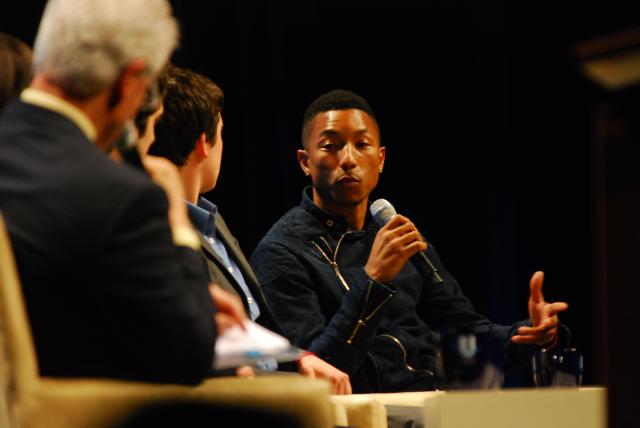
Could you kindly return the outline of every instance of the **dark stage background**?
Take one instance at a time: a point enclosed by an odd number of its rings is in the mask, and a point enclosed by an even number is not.
[[[537,269],[546,271],[545,294],[548,300],[567,300],[571,310],[561,317],[573,330],[574,344],[585,353],[585,384],[603,383],[594,370],[599,354],[593,337],[597,328],[594,271],[590,88],[578,71],[572,48],[577,41],[639,25],[631,3],[611,1],[591,5],[583,2],[431,1],[236,1],[173,1],[182,29],[182,42],[173,62],[202,72],[218,83],[226,93],[223,166],[219,187],[209,196],[216,202],[246,252],[250,253],[271,224],[298,201],[306,181],[296,162],[302,114],[307,105],[321,93],[336,88],[350,89],[368,98],[380,122],[383,142],[387,147],[386,167],[374,196],[389,199],[399,211],[412,219],[436,248],[478,310],[497,322],[508,323],[525,318],[529,276]],[[2,2],[0,28],[32,43],[44,2]]]

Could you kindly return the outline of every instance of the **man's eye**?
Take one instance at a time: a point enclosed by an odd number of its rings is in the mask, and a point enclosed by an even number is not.
[[[328,150],[333,150],[337,149],[338,145],[336,143],[329,141],[325,142],[321,145],[322,150],[323,149]]]
[[[361,140],[355,145],[359,148],[366,148],[370,146],[370,145],[369,141],[365,140]]]

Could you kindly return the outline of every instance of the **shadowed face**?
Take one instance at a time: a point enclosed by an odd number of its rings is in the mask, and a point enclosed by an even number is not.
[[[378,179],[385,157],[385,148],[380,146],[380,137],[377,123],[366,113],[357,109],[347,109],[343,110],[333,110],[317,114],[311,121],[305,150],[298,150],[298,159],[303,171],[308,172],[312,180],[314,191],[314,201],[320,208],[333,213],[340,212],[347,208],[355,207],[367,203],[369,195],[377,185]]]
[[[222,131],[224,125],[221,114],[218,112],[218,123],[216,133],[212,139],[211,145],[208,145],[208,155],[202,167],[202,172],[201,193],[212,190],[216,186],[219,175],[220,174],[223,148]]]
[[[140,136],[139,141],[138,139],[137,147],[141,156],[145,156],[148,152],[149,148],[155,140],[155,125],[162,115],[163,113],[163,106],[161,105],[158,109],[149,116],[147,120],[144,134]]]

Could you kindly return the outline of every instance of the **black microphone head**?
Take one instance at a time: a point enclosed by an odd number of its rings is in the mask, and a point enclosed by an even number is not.
[[[384,226],[392,217],[396,215],[396,211],[391,203],[384,199],[378,199],[372,203],[370,207],[370,211],[372,215],[375,220],[380,226]]]

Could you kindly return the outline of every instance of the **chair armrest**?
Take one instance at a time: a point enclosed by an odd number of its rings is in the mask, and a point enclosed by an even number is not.
[[[331,396],[331,400],[336,404],[343,406],[346,410],[348,422],[348,426],[374,428],[387,428],[387,413],[383,403],[367,394],[353,394],[355,395],[337,396]]]
[[[83,379],[63,379],[43,378],[16,403],[15,414],[21,428],[110,428],[133,412],[146,406],[180,402],[207,403],[259,409],[275,409],[284,414],[293,416],[303,423],[304,428],[330,428],[333,424],[333,415],[329,395],[330,388],[327,382],[312,379],[273,375],[247,379],[227,377],[209,379],[195,387],[107,380]]]

